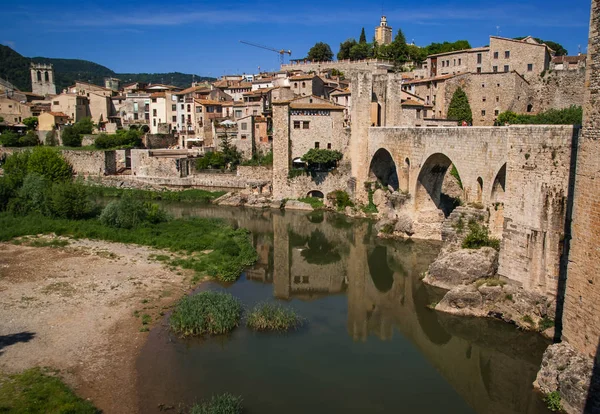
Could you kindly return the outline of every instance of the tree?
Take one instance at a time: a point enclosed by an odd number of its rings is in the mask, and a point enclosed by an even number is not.
[[[330,169],[336,166],[338,161],[342,159],[342,153],[338,151],[323,149],[316,149],[312,148],[307,153],[302,156],[301,160],[307,163],[310,169]]]
[[[22,120],[23,124],[26,125],[27,129],[29,130],[33,130],[37,128],[38,122],[38,118],[36,117],[29,117]]]
[[[333,53],[330,47],[327,43],[318,42],[309,50],[307,58],[308,60],[316,62],[330,61],[333,60]]]
[[[69,147],[81,147],[82,138],[74,126],[66,126],[62,131],[61,136],[63,145]]]
[[[230,169],[234,169],[238,165],[240,164],[242,159],[242,155],[237,149],[235,145],[231,145],[229,137],[225,134],[221,140],[221,152],[222,152],[225,164],[229,166]]]
[[[369,44],[365,43],[360,43],[353,46],[350,51],[350,59],[353,60],[362,60],[371,57],[372,50]]]
[[[547,40],[543,40],[539,38],[534,38],[534,40],[541,44],[545,44],[549,47],[555,52],[555,56],[564,56],[568,55],[568,51],[560,44],[556,42]],[[526,37],[517,37],[514,39],[518,40],[522,40]]]
[[[406,43],[406,39],[401,29],[399,29],[391,45],[391,52],[393,60],[398,63],[405,63],[408,59],[408,48]]]
[[[80,120],[75,123],[74,127],[78,134],[91,134],[93,133],[94,125],[91,119],[92,118],[87,117]]]
[[[357,45],[357,43],[355,39],[349,39],[344,42],[340,44],[340,49],[337,55],[337,59],[339,60],[343,60],[350,59],[350,52],[353,46]]]
[[[444,53],[454,51],[466,50],[471,48],[470,43],[466,40],[459,40],[454,42],[453,42],[433,43],[423,48],[422,48],[427,56],[433,54]]]
[[[5,130],[0,136],[0,144],[5,147],[16,147],[20,146],[19,143],[19,138],[18,134],[8,130]]]
[[[71,165],[65,160],[57,150],[47,147],[39,146],[34,148],[27,160],[27,171],[30,173],[34,173],[44,177],[52,182],[56,182],[68,180],[72,179],[73,171]]]
[[[449,106],[448,111],[447,118],[456,121],[460,124],[464,121],[470,124],[472,123],[472,113],[468,98],[466,94],[462,88],[458,88],[454,93]]]
[[[363,26],[359,40],[360,45],[361,44],[365,44],[367,43],[365,31],[365,30]]]
[[[30,130],[23,136],[19,138],[19,146],[25,147],[30,146],[34,146],[39,145],[39,140],[37,134],[32,130]]]

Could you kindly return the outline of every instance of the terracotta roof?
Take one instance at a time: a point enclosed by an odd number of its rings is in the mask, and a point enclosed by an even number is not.
[[[55,117],[64,117],[68,118],[68,115],[65,114],[61,112],[45,112]]]
[[[587,55],[583,54],[582,55],[574,56],[557,56],[552,59],[553,64],[554,63],[577,63],[581,61],[585,61],[587,57]]]
[[[194,99],[195,102],[202,105],[217,105],[222,106],[223,104],[223,102],[211,100],[203,99]]]
[[[209,93],[210,93],[211,89],[204,86],[193,86],[195,87],[190,87],[186,89],[182,90],[173,94],[178,95],[182,95],[194,92],[202,91],[204,90]]]
[[[107,91],[112,91],[112,89],[107,88],[97,85],[87,82],[75,80],[76,84],[71,87],[77,87],[75,86],[79,83],[80,84],[88,85]]]
[[[293,102],[289,104],[291,109],[310,109],[321,110],[319,109],[326,110],[343,110],[346,108],[339,105],[320,103],[309,103]]]
[[[221,88],[229,89],[244,88],[250,88],[252,87],[252,83],[248,82],[236,81],[230,81],[225,80],[221,81],[218,81],[212,84],[216,87]]]
[[[153,92],[155,93],[151,93],[150,97],[153,98],[164,98],[165,96],[165,92]]]
[[[351,91],[347,89],[343,90],[339,90],[339,89],[334,92],[333,92],[329,95],[336,95],[334,96],[343,95],[347,95],[351,94]]]
[[[290,77],[290,80],[296,81],[299,80],[311,80],[318,76],[314,74],[309,74],[307,75],[298,75]]]
[[[117,96],[112,96],[111,99],[116,100],[122,100],[126,99],[126,96],[122,95],[115,95]]]
[[[425,107],[432,107],[431,105],[427,105],[413,100],[411,99],[409,99],[401,103],[402,106]]]

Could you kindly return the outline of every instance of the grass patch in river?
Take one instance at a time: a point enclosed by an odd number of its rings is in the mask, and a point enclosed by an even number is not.
[[[237,397],[227,393],[215,396],[214,396],[209,400],[202,403],[194,405],[189,414],[237,414],[242,413],[243,410],[241,397]]]
[[[182,298],[175,308],[170,318],[170,325],[172,330],[176,333],[182,336],[216,335],[225,334],[229,332],[238,326],[242,311],[242,307],[239,301],[230,294],[218,292],[207,291]]]
[[[41,215],[15,216],[8,213],[0,213],[0,241],[7,241],[19,236],[55,233],[59,236],[66,236],[144,245],[160,249],[166,249],[185,255],[174,260],[168,264],[175,265],[217,278],[222,281],[235,281],[246,267],[250,266],[257,260],[257,254],[250,241],[249,232],[244,229],[233,229],[220,220],[200,218],[177,219],[155,224],[149,224],[128,229],[103,226],[98,219],[74,220],[52,218]]]
[[[169,190],[157,191],[134,189],[125,189],[110,187],[94,186],[90,186],[89,190],[92,196],[101,197],[120,197],[129,196],[139,200],[157,200],[181,202],[208,202],[227,193],[223,191],[217,191],[213,192],[199,189],[192,189],[180,191],[171,191]]]
[[[88,401],[81,399],[66,385],[58,378],[39,368],[33,368],[18,374],[10,375],[0,375],[0,412],[29,413],[73,413],[84,414],[101,412]]]
[[[258,331],[279,331],[283,332],[298,328],[303,324],[303,319],[299,316],[293,310],[274,303],[262,303],[255,306],[248,315],[247,320],[247,326],[251,329]]]

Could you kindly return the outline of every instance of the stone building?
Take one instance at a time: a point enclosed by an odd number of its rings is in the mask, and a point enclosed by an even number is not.
[[[301,75],[290,77],[290,88],[296,95],[301,96],[308,96],[313,95],[321,97],[325,96],[324,95],[324,83],[322,79],[318,76],[313,74],[308,74],[306,75]]]
[[[51,112],[56,112],[65,113],[73,123],[90,116],[89,109],[89,101],[87,97],[81,95],[65,93],[60,94],[51,98]]]
[[[392,27],[388,26],[386,15],[381,17],[380,25],[376,27],[375,32],[375,41],[380,45],[388,45],[392,43],[393,38],[392,31]]]
[[[585,69],[586,65],[586,58],[587,58],[585,54],[581,54],[576,56],[556,56],[552,58],[550,69],[555,70],[576,70]]]
[[[56,95],[56,88],[54,79],[53,64],[31,63],[30,67],[30,71],[32,83],[32,93],[39,95]]]
[[[0,97],[0,117],[2,117],[7,124],[17,124],[21,123],[23,119],[32,116],[31,107],[26,103],[22,103],[6,97]]]
[[[59,129],[68,123],[69,118],[66,114],[58,112],[43,112],[38,118],[38,131],[43,134],[54,129]]]

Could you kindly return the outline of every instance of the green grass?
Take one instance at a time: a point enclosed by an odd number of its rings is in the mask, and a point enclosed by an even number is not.
[[[242,413],[243,409],[242,404],[242,399],[227,393],[215,396],[214,396],[209,400],[202,403],[194,405],[189,414],[237,414]]]
[[[549,328],[554,327],[555,323],[553,319],[546,316],[540,320],[538,326],[539,331],[542,332]]]
[[[469,227],[470,231],[464,239],[462,245],[463,248],[470,249],[478,249],[484,247],[491,247],[497,250],[501,249],[500,248],[500,240],[490,236],[488,228],[479,224],[475,222],[470,222]]]
[[[533,320],[530,315],[527,314],[522,317],[522,321],[532,326],[535,326],[535,322]]]
[[[71,413],[84,414],[101,412],[90,403],[76,396],[71,389],[58,378],[39,368],[34,368],[15,375],[0,375],[0,413],[25,413],[64,414]]]
[[[561,397],[558,391],[554,391],[550,393],[549,393],[544,397],[544,401],[545,401],[549,410],[553,412],[561,412],[563,409],[561,402]]]
[[[494,286],[503,286],[507,283],[505,281],[495,278],[484,278],[476,281],[476,287],[478,288],[484,285],[493,287]]]
[[[222,191],[209,191],[197,189],[193,189],[180,191],[169,191],[171,190],[156,191],[136,189],[124,189],[111,187],[95,186],[90,186],[89,190],[92,196],[103,197],[122,197],[128,195],[135,199],[142,200],[158,200],[182,202],[207,202],[220,197],[227,192]]]
[[[40,215],[26,216],[16,216],[6,213],[0,213],[0,241],[7,241],[20,236],[54,233],[58,235],[143,245],[161,249],[166,249],[183,254],[184,257],[172,260],[169,264],[180,266],[225,281],[235,281],[245,268],[253,264],[257,258],[257,254],[250,241],[248,230],[242,229],[233,229],[220,220],[199,218],[179,219],[127,229],[105,227],[97,219],[79,220],[56,219]]]
[[[278,304],[270,303],[263,303],[255,306],[248,315],[247,320],[247,326],[251,329],[258,331],[288,331],[300,327],[303,323],[303,319],[299,316],[291,309],[286,308]]]
[[[322,199],[314,197],[308,197],[304,198],[300,198],[298,201],[311,205],[314,209],[319,209],[324,207],[324,204]]]
[[[175,308],[170,318],[170,325],[172,330],[176,333],[182,336],[217,335],[226,334],[238,326],[242,311],[242,307],[239,301],[230,294],[218,292],[207,291],[182,298]]]

